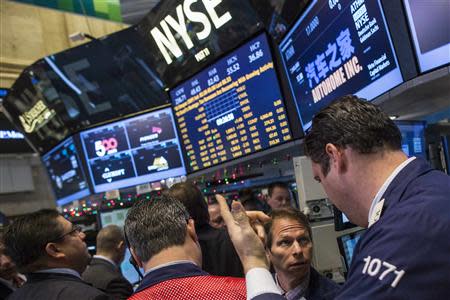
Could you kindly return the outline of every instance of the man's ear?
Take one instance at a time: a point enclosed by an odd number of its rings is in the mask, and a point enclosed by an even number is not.
[[[193,219],[189,219],[187,225],[187,232],[190,237],[196,242],[198,242],[198,237],[196,233],[195,227],[195,223]]]
[[[125,250],[126,246],[124,241],[120,241],[117,245],[117,250],[118,248],[119,252],[121,252]]]
[[[60,258],[65,257],[65,255],[58,246],[54,243],[47,243],[46,247],[45,245],[45,250],[48,256],[49,256],[53,258]]]
[[[143,268],[143,264],[142,262],[136,254],[134,250],[134,248],[130,248],[130,253],[134,260],[138,266],[139,268]]]
[[[335,145],[331,143],[327,143],[325,147],[325,151],[329,158],[330,168],[334,166],[338,172],[339,173],[344,173],[347,169],[347,157],[345,153],[344,149]]]

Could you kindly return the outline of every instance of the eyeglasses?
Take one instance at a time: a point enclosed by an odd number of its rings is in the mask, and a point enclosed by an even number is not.
[[[60,240],[64,238],[65,236],[70,235],[75,235],[73,234],[79,235],[82,231],[82,227],[78,225],[73,225],[71,230],[68,232],[63,234],[58,237],[47,242],[48,243],[55,242]]]

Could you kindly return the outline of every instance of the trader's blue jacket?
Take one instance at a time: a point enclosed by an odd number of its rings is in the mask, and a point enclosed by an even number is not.
[[[341,300],[358,299],[387,299],[391,300],[402,299],[450,299],[450,177],[442,172],[431,169],[426,161],[417,158],[411,162],[395,177],[382,197],[384,204],[380,219],[368,229],[357,244],[347,280],[335,299]],[[264,294],[252,299],[256,300],[282,299],[280,295],[270,294]]]

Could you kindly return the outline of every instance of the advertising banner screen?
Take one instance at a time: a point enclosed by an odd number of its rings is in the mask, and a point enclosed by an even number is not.
[[[403,82],[402,77],[384,16],[380,1],[355,0],[333,1],[314,0],[308,8],[283,39],[280,45],[281,54],[291,91],[296,102],[304,130],[309,128],[313,115],[322,108],[338,97],[348,94],[355,94],[367,100],[371,100]]]

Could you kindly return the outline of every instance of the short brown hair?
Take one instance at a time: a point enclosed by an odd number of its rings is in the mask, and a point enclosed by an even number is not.
[[[277,219],[288,219],[293,220],[297,222],[306,228],[308,232],[310,238],[312,238],[312,232],[310,224],[308,220],[307,216],[300,211],[290,207],[285,207],[273,210],[270,214],[271,220],[264,225],[265,230],[266,234],[266,248],[269,249],[271,248],[273,240],[273,225]]]

